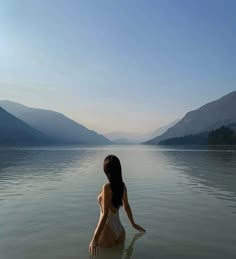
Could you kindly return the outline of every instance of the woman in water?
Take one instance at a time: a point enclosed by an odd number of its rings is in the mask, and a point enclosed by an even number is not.
[[[122,179],[122,173],[120,161],[115,155],[110,155],[105,158],[103,168],[104,166],[104,171],[108,179],[109,183],[104,184],[101,192],[98,197],[98,201],[100,208],[100,217],[92,239],[89,246],[89,251],[92,256],[98,255],[98,247],[111,247],[115,245],[123,243],[125,239],[125,230],[120,221],[119,214],[119,209],[122,204],[128,217],[131,224],[134,228],[141,232],[146,232],[143,228],[134,222],[131,209],[128,200],[127,189]]]

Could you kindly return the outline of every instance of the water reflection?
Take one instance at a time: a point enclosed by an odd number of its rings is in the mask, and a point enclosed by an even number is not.
[[[56,177],[62,174],[67,172],[67,167],[71,171],[75,169],[86,167],[86,166],[96,155],[96,151],[92,150],[0,150],[0,181],[2,182],[21,177],[34,176],[41,176]]]
[[[143,235],[145,234],[143,233],[136,233],[133,238],[130,244],[125,250],[125,252],[124,259],[128,259],[131,258],[131,257],[133,253],[133,247],[135,242]]]
[[[236,152],[224,151],[214,151],[210,150],[208,151],[198,151],[194,152],[186,151],[181,152],[169,151],[163,151],[162,154],[165,158],[165,162],[167,166],[174,168],[174,170],[178,170],[178,172],[185,175],[195,185],[199,184],[207,190],[211,192],[221,198],[223,197],[219,195],[222,195],[226,198],[230,198],[235,200],[236,196],[236,176],[235,172],[236,164]]]
[[[113,247],[115,248],[102,249],[100,255],[96,258],[108,259],[112,258],[117,259],[131,259],[134,251],[134,245],[137,240],[145,234],[143,233],[135,233],[127,248],[124,247],[124,244]]]

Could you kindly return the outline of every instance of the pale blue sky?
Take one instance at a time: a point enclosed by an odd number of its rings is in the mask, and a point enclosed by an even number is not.
[[[51,109],[60,111],[86,126],[99,132],[120,131],[138,131],[142,132],[152,130],[183,116],[188,111],[194,109],[227,93],[236,90],[236,0],[125,0],[113,1],[109,0],[59,1],[44,0],[36,1],[0,0],[0,99],[9,99],[31,106]]]

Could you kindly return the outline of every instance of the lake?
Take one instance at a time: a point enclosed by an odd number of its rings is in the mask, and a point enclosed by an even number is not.
[[[157,146],[128,145],[121,146],[112,146],[80,147],[50,147],[7,149],[0,149],[0,259],[78,259],[89,258],[88,247],[99,217],[99,207],[97,203],[97,196],[106,180],[103,170],[103,158],[109,154],[117,155],[121,161],[123,172],[123,179],[127,185],[129,200],[133,213],[135,221],[148,231],[140,236],[130,225],[122,208],[120,212],[121,220],[126,230],[126,240],[124,247],[120,246],[113,249],[102,249],[99,258],[133,258],[212,258],[236,259],[236,151],[221,147],[215,149],[199,147],[178,147],[174,148]]]

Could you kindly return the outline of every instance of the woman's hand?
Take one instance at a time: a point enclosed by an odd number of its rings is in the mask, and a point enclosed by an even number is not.
[[[146,230],[142,228],[142,227],[137,224],[134,223],[133,226],[134,228],[138,230],[138,231],[142,233],[146,232]]]
[[[99,253],[99,247],[97,242],[93,240],[90,242],[89,248],[89,252],[91,256],[97,256]]]

